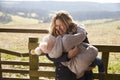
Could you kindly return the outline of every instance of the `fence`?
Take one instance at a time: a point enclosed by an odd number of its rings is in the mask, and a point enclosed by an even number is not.
[[[30,52],[33,49],[38,45],[38,38],[33,37],[29,37],[29,41],[28,46],[29,52],[27,53],[21,53],[7,50],[3,49],[0,49],[0,80],[39,80],[40,77],[48,78],[48,80],[54,78],[55,74],[54,70],[50,71],[44,70],[39,70],[39,66],[48,67],[54,67],[53,63],[40,63],[39,61],[39,57],[35,55],[31,55]],[[96,46],[98,48],[99,52],[102,52],[102,61],[103,59],[105,66],[104,64],[105,72],[105,76],[101,75],[97,73],[94,73],[94,79],[105,80],[120,80],[120,73],[118,74],[112,74],[108,73],[108,68],[109,56],[110,52],[117,52],[114,54],[118,53],[116,54],[120,53],[120,46],[106,45],[93,45]],[[0,32],[17,33],[42,33],[40,34],[44,33],[48,33],[48,31],[46,30],[40,30],[36,29],[38,30],[32,29],[8,29],[0,28]],[[2,53],[7,54],[20,57],[22,56],[23,57],[29,57],[29,62],[15,61],[2,61],[1,58],[1,54],[4,54]],[[25,74],[29,74],[29,78],[15,78],[3,77],[2,74],[4,73],[16,73]],[[2,69],[2,65],[18,65],[29,66],[29,70],[24,70],[8,69]]]

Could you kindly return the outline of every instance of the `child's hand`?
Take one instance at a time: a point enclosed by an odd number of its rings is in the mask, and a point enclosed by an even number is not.
[[[36,50],[31,50],[31,54],[36,55],[41,55],[43,53],[41,49],[39,48],[41,47],[37,47],[37,48],[34,49]]]
[[[30,53],[33,55],[35,55],[35,50],[33,48]]]

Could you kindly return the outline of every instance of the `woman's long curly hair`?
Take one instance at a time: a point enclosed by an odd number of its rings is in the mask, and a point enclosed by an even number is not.
[[[77,28],[75,31],[75,27],[78,25],[73,21],[73,19],[68,12],[64,11],[59,11],[56,13],[55,14],[52,19],[50,29],[50,34],[51,34],[56,37],[59,35],[56,29],[55,28],[56,23],[55,25],[55,23],[58,18],[63,24],[65,28],[66,26],[67,31],[66,29],[66,34],[68,34],[72,32],[74,32],[72,34],[76,33],[77,32]],[[73,29],[74,27],[74,31],[72,31]]]

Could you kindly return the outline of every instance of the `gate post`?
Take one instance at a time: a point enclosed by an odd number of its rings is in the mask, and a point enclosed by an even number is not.
[[[39,80],[39,76],[37,77],[32,76],[30,73],[30,72],[34,71],[38,71],[39,65],[39,60],[37,55],[33,55],[31,54],[31,50],[34,50],[38,45],[38,38],[33,37],[29,37],[28,50],[29,48],[29,68],[30,66],[29,71],[30,80]]]

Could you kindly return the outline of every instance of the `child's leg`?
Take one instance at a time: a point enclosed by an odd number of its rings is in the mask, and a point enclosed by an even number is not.
[[[104,72],[104,65],[102,60],[98,57],[97,56],[90,66],[91,67],[95,67],[97,64],[98,68],[99,73]]]
[[[96,62],[98,66],[98,69],[99,73],[104,72],[104,65],[102,60],[98,57],[96,57]]]
[[[98,68],[99,73],[103,73],[104,75],[104,65],[102,60],[98,57],[95,58],[95,59],[89,67],[95,67],[97,64]],[[93,73],[91,69],[90,71],[86,71],[84,76],[85,78],[85,80],[93,80]]]

